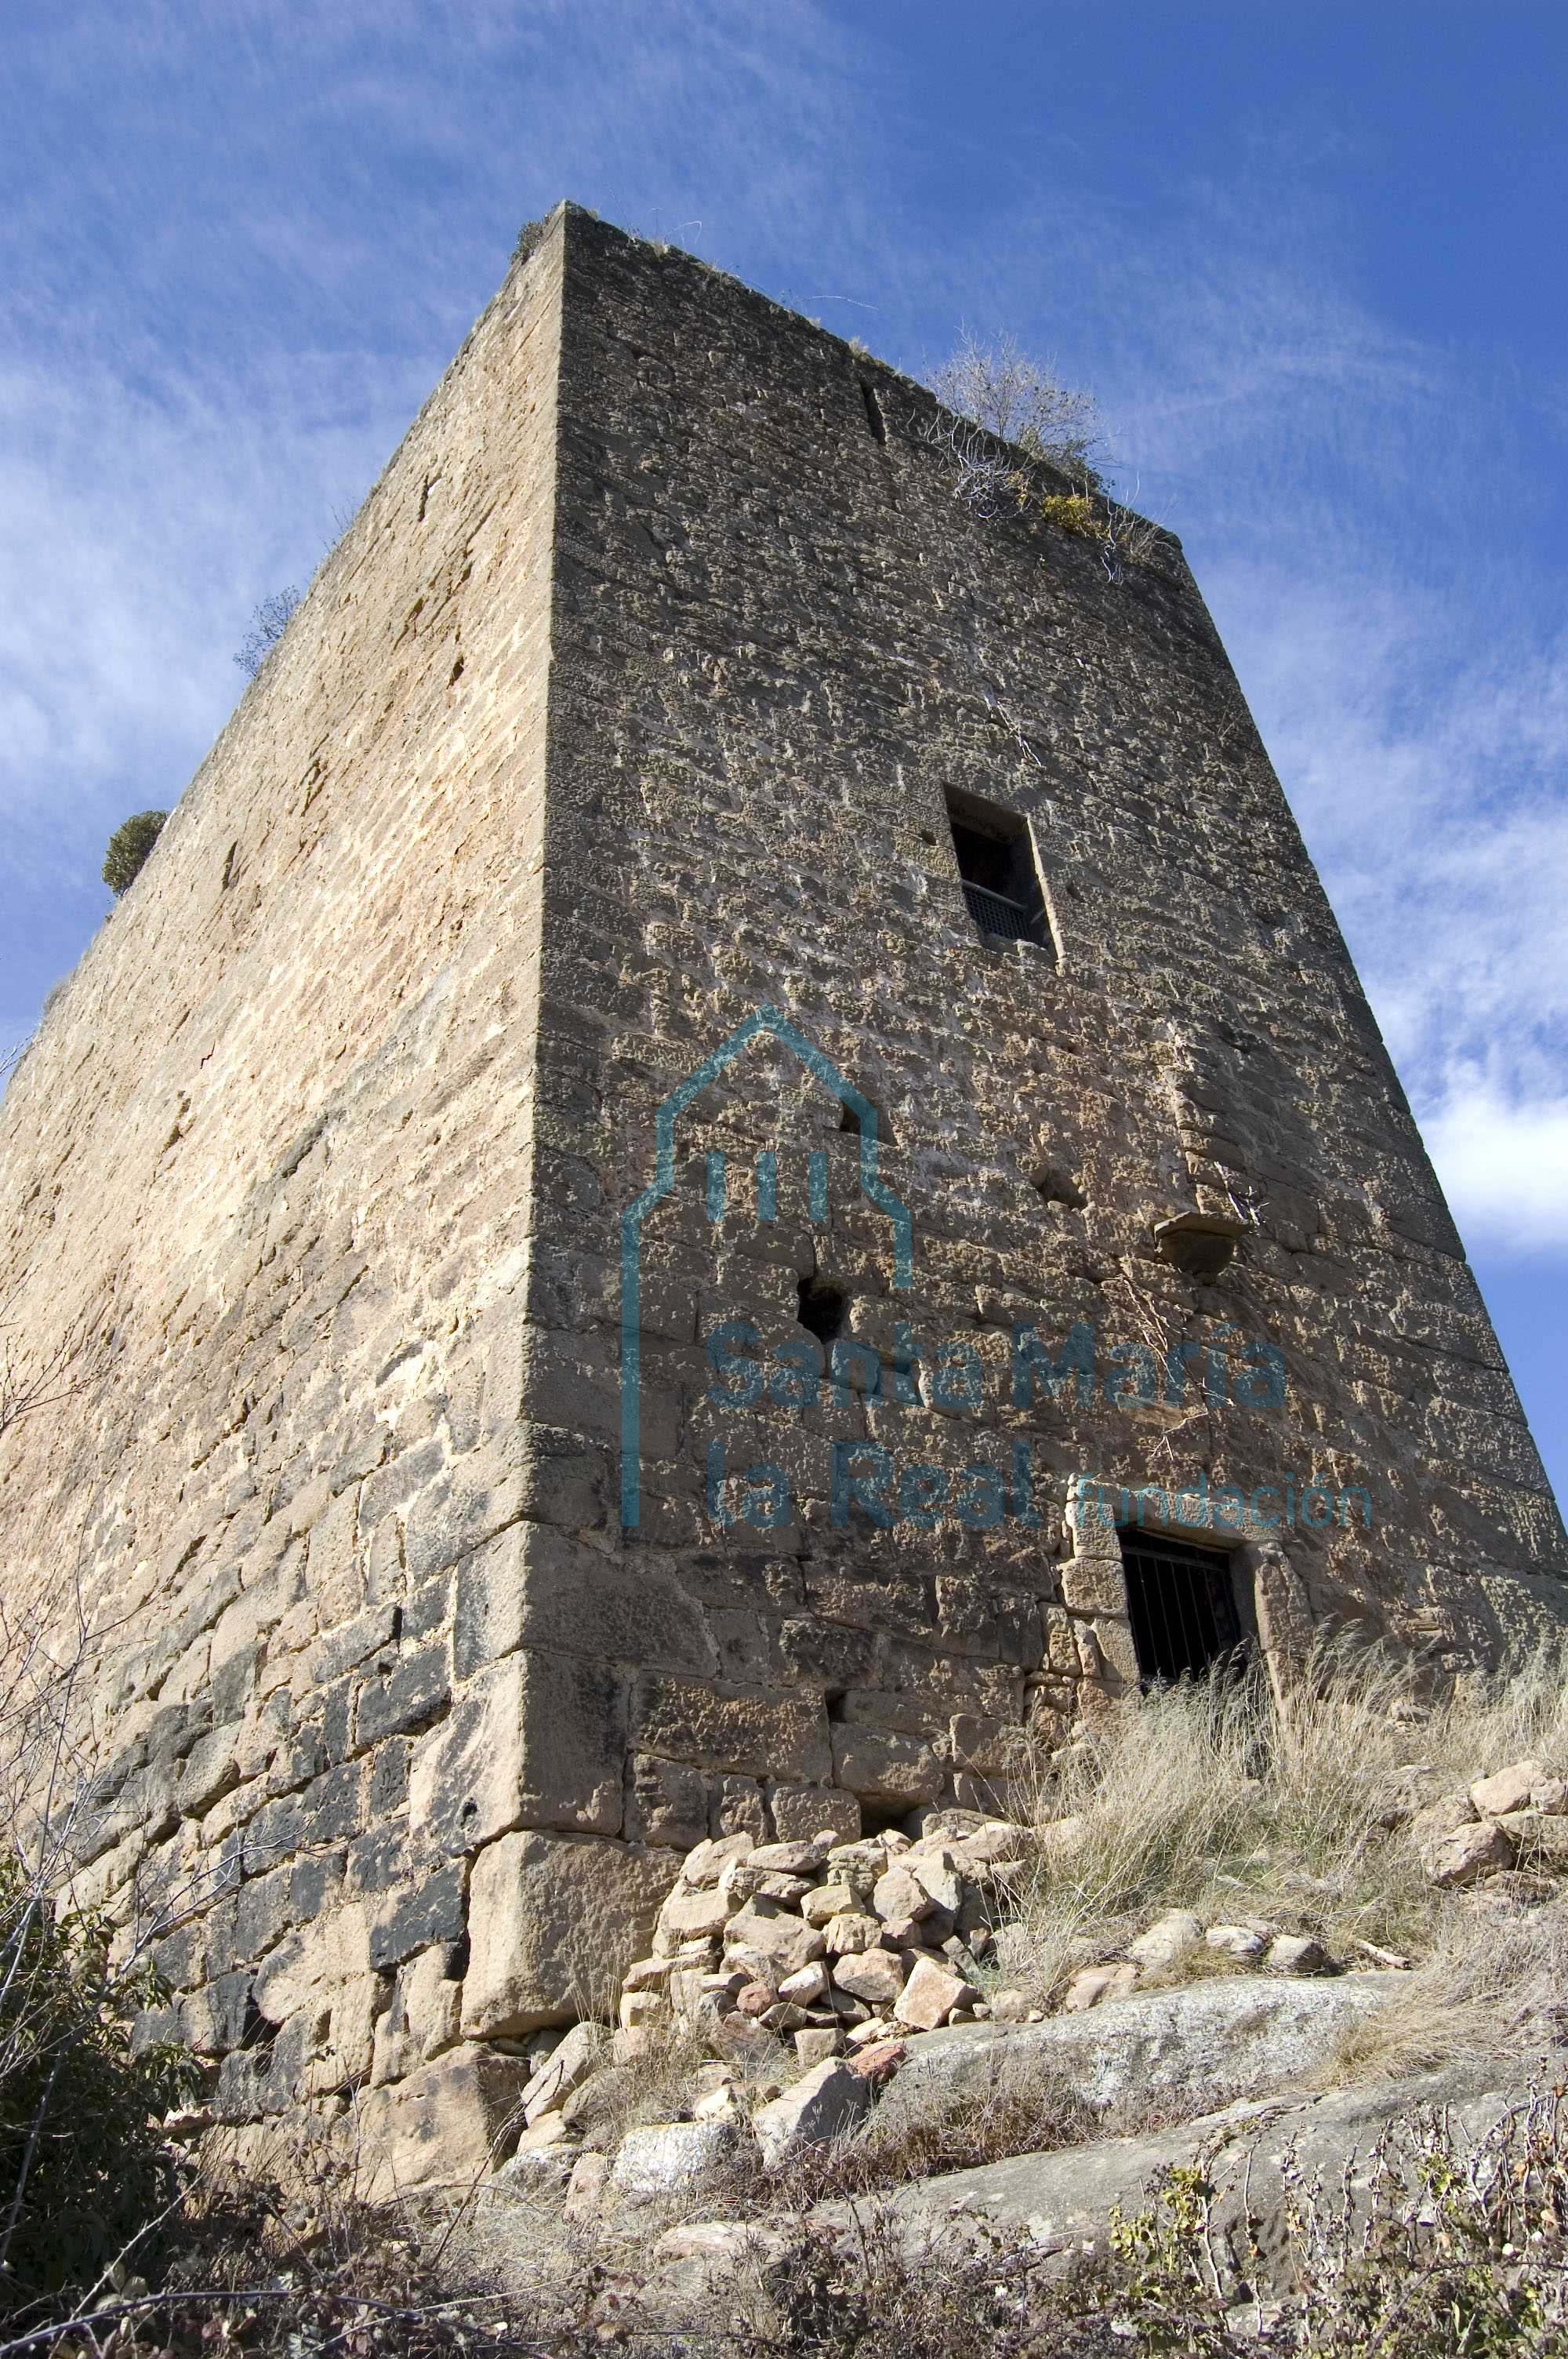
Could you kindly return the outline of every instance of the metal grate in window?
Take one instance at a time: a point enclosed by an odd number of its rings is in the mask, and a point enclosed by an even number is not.
[[[1212,1665],[1238,1649],[1242,1635],[1227,1556],[1142,1530],[1122,1528],[1119,1534],[1127,1586],[1131,1635],[1144,1686],[1173,1683],[1184,1677],[1202,1678]]]
[[[1024,904],[966,880],[963,888],[968,909],[981,933],[1007,940],[1039,940],[1039,924],[1035,914]]]

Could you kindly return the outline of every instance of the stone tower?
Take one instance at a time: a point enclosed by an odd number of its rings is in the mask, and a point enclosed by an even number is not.
[[[10,1607],[86,1627],[79,1889],[162,1933],[174,2024],[213,2063],[216,2107],[234,2123],[362,2090],[378,2147],[407,2177],[432,2132],[479,2145],[516,2087],[529,2031],[601,2008],[685,1850],[710,1830],[850,1828],[1004,1789],[1025,1725],[1048,1745],[1107,1697],[1247,1638],[1275,1666],[1334,1616],[1394,1634],[1448,1668],[1485,1660],[1561,1615],[1564,1535],[1487,1318],[1341,938],[1177,543],[1114,547],[1046,473],[955,432],[926,392],[715,271],[563,207],[510,272],[180,801],[146,869],[86,952],[9,1087],[0,1143],[1,1284],[23,1376],[55,1368],[73,1389],[0,1438]]]

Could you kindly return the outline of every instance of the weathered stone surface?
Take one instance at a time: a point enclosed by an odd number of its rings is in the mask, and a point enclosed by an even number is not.
[[[855,1886],[839,1878],[814,1887],[801,1901],[801,1913],[806,1922],[826,1929],[836,1916],[857,1913],[858,1894]]]
[[[647,1669],[700,1672],[711,1658],[701,1614],[666,1567],[643,1554],[633,1560],[582,1544],[547,1523],[518,1523],[464,1558],[458,1571],[452,1644],[455,1676],[467,1680],[499,1657],[531,1647],[638,1663]]]
[[[398,1974],[392,2005],[375,2025],[372,2073],[373,2086],[406,2078],[421,2064],[455,2047],[460,2036],[461,1982],[451,1970],[457,1962],[452,1950],[433,1947],[404,1965]]]
[[[1228,1924],[1210,1926],[1205,1935],[1206,1945],[1217,1951],[1242,1960],[1249,1961],[1261,1955],[1268,1945],[1268,1936],[1253,1928]]]
[[[520,2097],[525,2123],[531,2127],[540,2117],[558,2112],[573,2091],[582,2084],[608,2051],[610,2034],[600,2023],[583,2022],[572,2027],[525,2085]]]
[[[571,1658],[534,1653],[512,1656],[481,1672],[454,1703],[449,1718],[416,1746],[410,1775],[409,1821],[415,1834],[449,1852],[469,1851],[519,1825],[614,1834],[622,1821],[622,1787],[619,1685],[612,1672]]]
[[[878,1918],[886,1922],[917,1920],[929,1914],[936,1904],[929,1892],[912,1870],[898,1863],[879,1879],[872,1895],[872,1906]]]
[[[1442,1887],[1466,1885],[1488,1873],[1513,1865],[1514,1848],[1506,1832],[1495,1821],[1484,1820],[1459,1826],[1451,1832],[1429,1837],[1421,1846],[1422,1861],[1429,1881]]]
[[[1263,1959],[1264,1970],[1272,1974],[1315,1975],[1334,1971],[1335,1962],[1325,1947],[1313,1937],[1279,1935],[1269,1944]]]
[[[755,1951],[771,1962],[781,1975],[790,1974],[825,1954],[827,1943],[823,1933],[778,1904],[759,1894],[730,1919],[726,1934],[726,1947]]]
[[[836,1782],[867,1802],[910,1806],[935,1799],[942,1790],[945,1774],[933,1748],[916,1736],[847,1724],[832,1729],[833,1772]]]
[[[836,1957],[831,1973],[834,1986],[877,2007],[893,2005],[903,1990],[906,1976],[900,1958],[885,1949],[877,1948]]]
[[[910,1856],[907,1873],[934,1907],[956,1916],[964,1897],[964,1885],[959,1856],[953,1849],[945,1846],[937,1850]]]
[[[683,1884],[692,1887],[705,1889],[716,1887],[731,1862],[749,1856],[755,1847],[755,1839],[749,1832],[741,1831],[697,1843],[683,1862],[681,1872]]]
[[[384,2201],[405,2190],[447,2186],[467,2189],[494,2158],[497,2141],[513,2117],[526,2074],[525,2064],[480,2049],[466,2048],[429,2064],[400,2082],[369,2090],[358,2102],[357,2141],[363,2190],[372,2201]]]
[[[915,1964],[892,2009],[897,2020],[913,2029],[926,2030],[939,2025],[953,2009],[971,2005],[979,1995],[961,1977],[925,1957]]]
[[[573,2165],[563,2205],[563,2217],[574,2224],[586,2224],[597,2216],[604,2193],[611,2161],[609,2155],[590,2149],[579,2155]]]
[[[1127,1944],[1126,1956],[1136,1964],[1148,1971],[1164,1970],[1173,1965],[1202,1943],[1204,1933],[1202,1919],[1188,1910],[1172,1910]]]
[[[1103,2244],[1111,2212],[1119,2206],[1130,2217],[1145,2209],[1158,2174],[1198,2161],[1214,2191],[1211,2217],[1217,2240],[1232,2234],[1261,2248],[1266,2288],[1282,2295],[1290,2283],[1276,2273],[1289,2251],[1281,2221],[1289,2191],[1314,2180],[1335,2188],[1392,2132],[1394,2136],[1430,2108],[1443,2113],[1458,2144],[1483,2139],[1530,2094],[1522,2081],[1487,2089],[1475,2074],[1452,2070],[1310,2096],[1244,2100],[1155,2133],[1123,2136],[947,2174],[894,2190],[888,2199],[890,2223],[922,2251],[934,2233],[947,2235],[968,2220],[989,2234],[1048,2238],[1062,2250]],[[1247,2234],[1244,2213],[1258,2223],[1256,2235]]]
[[[1410,1833],[1418,1844],[1423,1844],[1475,1823],[1476,1813],[1468,1794],[1457,1794],[1440,1798],[1418,1810],[1410,1820]]]
[[[827,2059],[801,2076],[782,2096],[754,2112],[752,2126],[765,2169],[778,2170],[810,2146],[821,2144],[849,2132],[865,2115],[871,2101],[869,2082],[848,2063]]]
[[[659,1914],[657,1931],[671,1945],[694,1938],[720,1933],[734,1906],[727,1892],[716,1887],[693,1891],[676,1890],[665,1901]]]
[[[1066,2014],[1081,2013],[1109,2000],[1126,1997],[1136,1989],[1139,1979],[1137,1964],[1128,1962],[1118,1962],[1085,1968],[1073,1976],[1062,2001],[1063,2012]]]
[[[722,2120],[670,2123],[633,2128],[626,2134],[610,2169],[606,2191],[626,2202],[642,2202],[677,2194],[697,2194],[703,2185],[733,2161],[741,2148],[741,2132],[735,2124]]]
[[[827,1788],[774,1785],[770,1795],[770,1810],[780,1840],[807,1842],[823,1833],[830,1834],[836,1843],[854,1838],[859,1834],[860,1821],[860,1802],[850,1794]]]
[[[1539,1758],[1530,1758],[1508,1766],[1474,1782],[1468,1789],[1469,1799],[1477,1818],[1500,1819],[1509,1813],[1524,1810],[1530,1806],[1532,1789],[1545,1779],[1544,1765]]]
[[[966,2102],[982,2103],[1000,2072],[1047,2068],[1084,2102],[1100,2111],[1153,2104],[1206,2108],[1219,2094],[1249,2094],[1302,2084],[1330,2068],[1340,2034],[1398,1995],[1400,1977],[1369,1974],[1298,1981],[1260,1976],[1227,1977],[1110,2001],[1083,2014],[1056,2016],[1038,2024],[965,2026],[935,2031],[910,2046],[908,2057],[881,2103],[880,2124],[889,2131],[932,2117]]]
[[[835,1956],[874,1949],[881,1944],[884,1930],[882,1923],[878,1918],[852,1909],[831,1916],[824,1929],[825,1945],[828,1953]]]
[[[820,1959],[790,1974],[782,1981],[779,1987],[779,1997],[807,2006],[815,2002],[827,1987],[828,1979],[827,1968]]]
[[[1498,1821],[1514,1850],[1516,1864],[1522,1869],[1539,1868],[1555,1875],[1568,1868],[1568,1818],[1557,1812],[1531,1810],[1510,1812]]]
[[[826,1714],[821,1706],[755,1693],[726,1693],[715,1688],[650,1676],[637,1681],[632,1705],[633,1736],[644,1750],[691,1761],[700,1767],[767,1775],[809,1777],[826,1775],[831,1767]]]
[[[595,2006],[609,2007],[613,1964],[625,1948],[646,1944],[656,1913],[679,1865],[673,1854],[643,1852],[611,1843],[520,1833],[503,1837],[480,1854],[471,1871],[470,1908],[470,1959],[464,1984],[463,2027],[469,2038],[518,2036],[539,2027],[570,2021]]]

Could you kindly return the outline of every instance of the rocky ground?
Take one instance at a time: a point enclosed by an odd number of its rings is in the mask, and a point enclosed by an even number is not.
[[[1379,1941],[1303,1931],[1301,1909],[1168,1908],[1046,1984],[1034,1970],[1035,1897],[1094,1838],[1071,1814],[1032,1828],[946,1810],[860,1841],[760,1845],[742,1833],[698,1845],[662,1912],[652,1952],[626,1973],[617,2028],[581,2024],[547,2047],[524,2093],[517,2145],[464,2218],[453,2251],[532,2303],[587,2267],[603,2317],[669,2320],[683,2303],[765,2299],[769,2273],[799,2241],[869,2215],[912,2250],[983,2234],[1049,2256],[1106,2250],[1118,2209],[1134,2212],[1172,2173],[1201,2173],[1212,2234],[1233,2238],[1245,2217],[1256,2247],[1284,2262],[1291,2202],[1305,2174],[1358,2184],[1414,2122],[1445,2122],[1461,2142],[1484,2142],[1538,2105],[1563,2064],[1551,2010],[1535,1986],[1487,2039],[1463,2041],[1426,2071],[1411,2031],[1432,2006],[1430,1967]],[[1368,1815],[1432,1901],[1490,1944],[1528,1925],[1532,1959],[1566,1938],[1557,1875],[1568,1866],[1568,1785],[1528,1757],[1446,1792],[1422,1762],[1368,1795]]]

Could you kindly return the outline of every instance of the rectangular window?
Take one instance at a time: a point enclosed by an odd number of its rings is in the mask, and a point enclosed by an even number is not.
[[[969,912],[982,938],[1031,941],[1054,951],[1054,944],[1044,903],[1028,825],[1019,815],[948,789],[946,801],[955,851]]]
[[[1226,1552],[1197,1547],[1161,1533],[1120,1527],[1119,1532],[1127,1586],[1130,1625],[1144,1688],[1204,1677],[1212,1666],[1236,1659],[1244,1639],[1231,1566]]]

